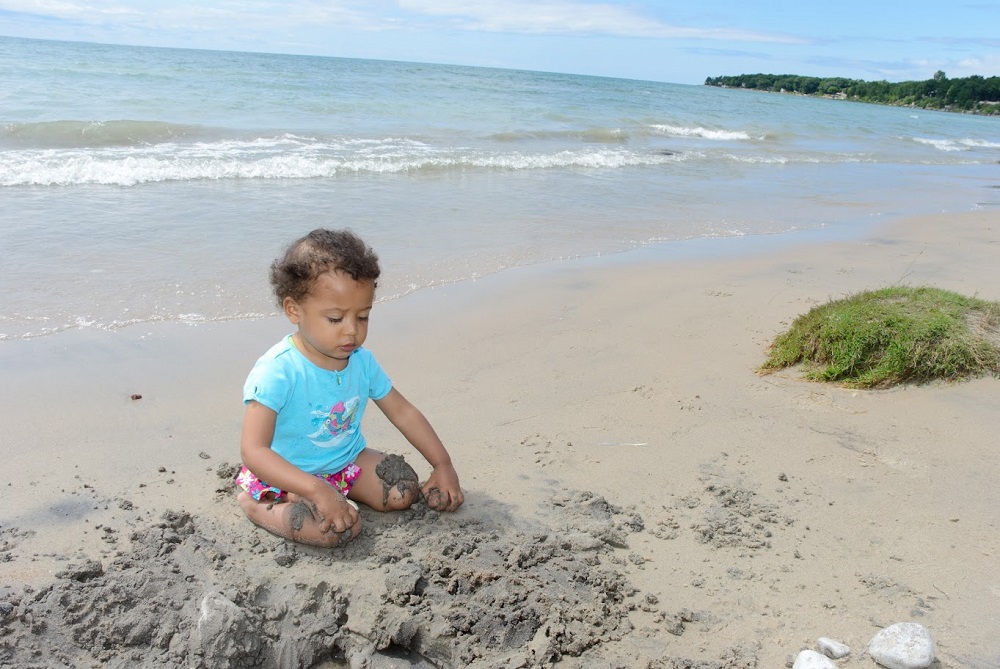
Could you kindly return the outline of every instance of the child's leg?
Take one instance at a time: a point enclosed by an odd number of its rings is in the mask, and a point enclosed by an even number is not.
[[[348,494],[349,498],[361,502],[374,509],[383,511],[400,510],[408,508],[421,497],[420,486],[417,474],[405,461],[401,456],[383,453],[366,447],[359,455],[355,462],[361,469],[361,473]]]
[[[280,537],[300,543],[327,548],[332,548],[345,544],[358,536],[361,529],[360,517],[352,527],[341,533],[335,531],[321,532],[318,523],[303,500],[290,492],[284,499],[276,501],[264,499],[258,501],[242,490],[238,495],[238,502],[250,520],[262,528]]]

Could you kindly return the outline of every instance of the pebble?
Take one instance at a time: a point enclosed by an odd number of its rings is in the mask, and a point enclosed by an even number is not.
[[[795,659],[792,669],[837,669],[837,666],[826,656],[818,652],[811,650],[802,650]]]
[[[879,664],[889,669],[925,669],[932,664],[935,658],[934,645],[929,631],[921,624],[910,622],[900,622],[889,626],[877,633],[871,640],[868,647],[869,655]]]
[[[825,637],[820,637],[817,641],[818,648],[824,655],[832,659],[840,659],[850,654],[850,648],[839,641]]]

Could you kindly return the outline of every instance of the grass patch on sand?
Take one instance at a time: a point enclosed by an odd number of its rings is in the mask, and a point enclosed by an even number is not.
[[[953,380],[1000,374],[1000,303],[981,300],[930,287],[894,287],[873,291],[866,291],[818,306],[795,319],[788,331],[776,337],[760,370],[764,374],[801,363],[808,379],[835,382],[851,387],[866,388],[886,387],[906,382],[923,383],[935,380]]]

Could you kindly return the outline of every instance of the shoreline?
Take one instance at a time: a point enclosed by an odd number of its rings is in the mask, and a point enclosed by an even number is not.
[[[884,222],[880,214],[840,221],[818,227],[779,232],[745,234],[726,236],[701,236],[648,243],[631,248],[549,259],[521,265],[514,265],[491,271],[481,275],[421,286],[410,292],[397,293],[376,302],[376,306],[405,302],[418,295],[434,294],[451,289],[479,291],[481,285],[499,281],[509,281],[516,285],[528,273],[536,275],[550,271],[561,272],[567,269],[596,270],[608,266],[686,261],[711,260],[728,257],[751,257],[767,254],[794,247],[863,239],[893,222],[920,217],[897,213],[885,216]],[[136,322],[108,327],[79,326],[53,332],[0,339],[0,365],[17,364],[18,356],[11,354],[8,348],[26,342],[44,342],[36,345],[49,350],[78,345],[82,341],[97,341],[106,336],[121,336],[128,340],[159,336],[160,332],[187,328],[194,330],[224,327],[231,323],[251,326],[282,318],[276,309],[272,314],[214,320],[157,320]],[[943,212],[935,215],[966,215],[962,212]]]
[[[249,526],[225,491],[224,470],[238,460],[239,389],[254,359],[289,328],[283,319],[84,333],[58,341],[0,345],[0,363],[11,380],[0,393],[9,415],[5,469],[11,503],[0,516],[0,600],[13,606],[1,622],[20,653],[57,646],[75,633],[111,641],[124,658],[144,651],[116,637],[97,614],[74,624],[48,599],[47,629],[33,634],[18,618],[45,589],[72,599],[86,590],[95,608],[111,600],[111,578],[136,573],[140,556],[176,547],[145,564],[148,581],[187,585],[146,603],[177,614],[161,661],[190,661],[198,649],[211,658],[212,641],[197,636],[199,614],[209,593],[221,593],[240,610],[216,638],[279,645],[276,637],[232,621],[283,605],[288,612],[268,623],[307,649],[320,642],[302,632],[346,613],[351,623],[330,632],[326,642],[359,653],[403,642],[402,621],[412,619],[421,631],[408,639],[424,656],[473,658],[468,664],[548,649],[559,624],[587,640],[579,658],[560,646],[564,664],[625,657],[632,667],[694,659],[731,667],[780,666],[822,635],[840,639],[855,649],[838,667],[872,666],[863,649],[880,625],[914,619],[931,629],[943,667],[984,667],[1000,664],[1000,645],[992,631],[1000,615],[996,476],[991,423],[1000,405],[997,379],[856,392],[802,381],[793,372],[756,376],[768,341],[816,302],[899,282],[933,285],[990,300],[1000,300],[1000,212],[983,211],[894,220],[859,238],[785,244],[758,253],[664,258],[651,251],[532,267],[423,291],[379,305],[368,343],[399,388],[426,414],[450,448],[469,500],[458,514],[369,515],[362,538],[332,556],[282,542]],[[510,555],[518,555],[521,604],[505,608],[494,602],[496,629],[531,629],[506,641],[503,633],[435,635],[453,606],[489,612],[488,588],[449,591],[430,564],[479,580],[511,570]],[[548,590],[615,624],[605,633],[577,629],[531,597]],[[373,446],[407,455],[423,477],[427,468],[378,413],[370,411],[366,433]],[[323,582],[331,607],[305,612],[302,592],[316,592]],[[604,578],[558,589],[581,565]],[[85,560],[100,560],[105,575],[80,575]],[[165,615],[160,609],[136,607],[141,620]],[[428,583],[426,591],[413,591],[412,572]],[[69,645],[81,661],[97,652]]]

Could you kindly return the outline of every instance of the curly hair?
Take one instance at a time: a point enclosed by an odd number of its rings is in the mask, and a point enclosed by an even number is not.
[[[307,296],[314,282],[322,275],[329,272],[342,271],[356,281],[372,281],[377,287],[377,280],[380,275],[380,268],[377,254],[349,229],[339,230],[316,229],[290,245],[282,257],[270,265],[270,281],[279,305],[288,297],[299,302]]]

